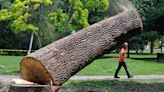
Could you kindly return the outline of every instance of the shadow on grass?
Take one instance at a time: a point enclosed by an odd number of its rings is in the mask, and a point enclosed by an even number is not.
[[[143,54],[130,53],[132,54],[129,54],[134,56],[130,56],[130,59],[138,60],[151,61],[156,61],[156,57],[152,57],[150,56],[154,54],[142,53]],[[109,59],[112,58],[110,59],[114,58],[118,58],[118,56],[114,56],[106,55],[99,58],[100,59]],[[137,57],[133,55],[138,55]],[[141,57],[140,58],[140,56],[141,56]]]
[[[147,57],[143,58],[145,57],[138,58],[140,57],[136,58],[133,57],[129,59],[139,60],[150,61],[156,61],[156,58],[152,57],[153,58]],[[112,58],[110,59],[115,58],[117,59],[119,57],[115,56],[103,56],[98,59],[107,59]]]
[[[151,61],[156,61],[156,58],[132,58],[130,59],[138,60]]]
[[[133,81],[126,81],[110,80],[103,80],[101,81],[70,81],[63,85],[61,89],[60,88],[60,92],[163,92],[164,90],[164,83],[141,83]]]
[[[130,55],[138,55],[138,57],[131,57],[131,59],[135,59],[135,60],[144,60],[144,61],[156,61],[156,57],[152,57],[157,54],[143,53],[142,54],[131,53]],[[139,56],[141,56],[140,58]],[[147,57],[147,56],[149,56]],[[153,55],[153,56],[152,56]]]
[[[118,56],[103,56],[98,59],[105,59],[114,58],[118,58]]]
[[[130,53],[130,55],[156,55],[156,53],[151,54],[149,53]]]

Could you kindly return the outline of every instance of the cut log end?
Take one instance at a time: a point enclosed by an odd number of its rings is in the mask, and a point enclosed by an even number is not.
[[[29,81],[40,84],[44,85],[46,84],[50,84],[50,81],[53,81],[49,73],[48,72],[44,67],[37,59],[29,57],[25,57],[27,58],[22,59],[22,62],[20,64],[21,77],[26,80]]]

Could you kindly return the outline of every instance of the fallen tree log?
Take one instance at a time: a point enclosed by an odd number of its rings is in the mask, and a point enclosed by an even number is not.
[[[111,51],[116,48],[116,46],[121,44],[126,41],[133,36],[140,33],[142,28],[142,22],[138,14],[135,10],[129,10],[121,13],[115,16],[94,24],[72,35],[66,37],[59,40],[28,55],[24,58],[22,60],[20,64],[20,69],[22,78],[29,81],[35,82],[41,84],[48,84],[53,81],[53,85],[55,85],[59,86],[63,84],[65,82],[72,76],[89,64],[91,63],[97,58],[105,54],[106,52]]]

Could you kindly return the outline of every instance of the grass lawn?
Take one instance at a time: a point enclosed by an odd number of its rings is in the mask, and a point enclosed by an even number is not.
[[[2,69],[0,69],[0,74],[13,74],[11,75],[15,74],[19,74],[19,65],[20,61],[22,58],[22,56],[0,56],[0,65],[4,66],[4,68]]]
[[[164,90],[164,80],[141,80],[143,81],[134,80],[136,81],[132,80],[100,80],[84,81],[69,81],[71,80],[67,81],[61,88],[60,91],[63,92],[163,92]]]
[[[164,63],[160,63],[156,62],[156,55],[142,54],[143,55],[137,54],[131,54],[130,57],[132,58],[127,60],[127,64],[130,72],[133,73],[142,75],[151,74],[164,74]],[[117,59],[118,54],[109,54],[105,55],[99,59],[96,60],[85,68],[79,72],[78,71],[77,75],[113,75],[118,64]],[[4,68],[2,69],[0,69],[0,74],[19,74],[19,64],[23,56],[0,56],[0,65],[4,66]],[[122,69],[121,68],[120,74],[124,75],[125,73],[126,72]]]
[[[130,72],[133,73],[141,75],[152,74],[164,74],[164,63],[162,63],[156,62],[156,57],[155,53],[154,55],[144,54],[146,55],[142,54],[144,55],[136,54],[132,54],[130,55],[131,59],[128,59],[126,62],[128,66]],[[113,75],[118,65],[117,59],[118,55],[119,54],[110,54],[106,55],[101,58],[96,60],[84,69],[80,71],[77,75]],[[120,74],[125,74],[125,73],[124,69],[121,69]]]

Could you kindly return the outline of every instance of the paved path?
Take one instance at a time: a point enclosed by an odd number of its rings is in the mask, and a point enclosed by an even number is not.
[[[74,76],[69,79],[71,80],[113,80],[114,79],[113,76]],[[164,75],[137,75],[132,78],[130,79],[164,79]],[[9,84],[11,83],[12,79],[18,79],[21,77],[17,76],[5,75],[0,75],[0,83]],[[119,77],[121,78],[119,79],[128,79],[127,76],[123,75]]]
[[[74,76],[69,79],[71,80],[110,80],[114,79],[113,76]],[[164,75],[137,75],[132,78],[129,79],[164,79]],[[128,79],[127,76],[123,75],[119,77],[121,78],[119,79]]]
[[[16,79],[21,78],[19,76],[7,75],[0,75],[0,83],[6,84],[10,84],[12,81],[12,79]]]

